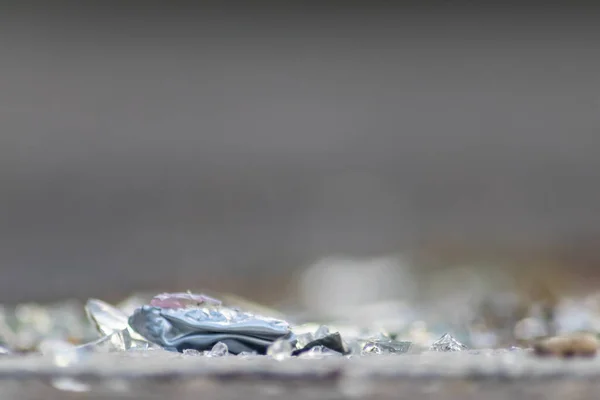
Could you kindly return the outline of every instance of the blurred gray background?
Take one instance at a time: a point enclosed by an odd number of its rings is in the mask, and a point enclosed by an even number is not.
[[[204,287],[233,291],[267,301],[283,297],[302,267],[328,255],[367,256],[400,252],[416,258],[426,255],[513,259],[553,256],[563,263],[595,269],[600,235],[600,59],[597,9],[570,7],[478,7],[451,2],[388,7],[375,2],[337,4],[238,5],[199,3],[195,5],[108,4],[75,8],[64,3],[4,8],[0,15],[0,301],[47,300],[70,296],[120,296],[136,289],[182,289]]]

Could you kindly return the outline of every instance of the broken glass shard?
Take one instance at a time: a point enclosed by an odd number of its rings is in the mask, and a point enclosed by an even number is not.
[[[129,323],[132,328],[146,339],[167,349],[181,351],[189,348],[204,351],[210,350],[218,342],[222,342],[227,345],[230,353],[235,354],[255,351],[260,354],[265,354],[267,349],[275,340],[284,338],[292,340],[293,336],[286,321],[256,315],[223,307],[187,308],[179,309],[144,306],[135,311],[129,319]]]
[[[430,348],[431,351],[445,352],[449,352],[466,350],[468,347],[461,343],[448,333],[446,333],[439,339],[432,344]]]
[[[363,347],[363,348],[361,352],[362,355],[381,354],[383,353],[383,350],[377,343],[373,342],[367,342]]]
[[[277,360],[281,360],[287,358],[289,358],[292,354],[292,347],[291,343],[287,340],[283,339],[279,339],[269,346],[267,351],[267,355]]]
[[[324,325],[321,325],[316,331],[314,334],[314,338],[316,339],[320,339],[325,337],[329,335],[330,333],[330,331],[328,327]]]
[[[297,341],[296,343],[296,347],[297,349],[301,349],[305,347],[311,342],[315,340],[314,336],[312,333],[308,332],[309,333],[304,333],[296,336]]]
[[[80,352],[113,352],[129,350],[132,346],[131,339],[128,329],[123,329],[123,330],[114,332],[95,341],[78,346],[75,349]]]
[[[203,355],[203,353],[197,350],[193,349],[186,349],[182,352],[184,356],[199,356]]]
[[[143,342],[148,342],[141,336],[131,329],[128,322],[128,316],[118,309],[103,301],[96,299],[90,299],[86,302],[85,309],[88,318],[96,328],[103,336],[107,336],[125,329],[129,331],[130,338],[136,341],[137,347],[143,346]]]
[[[411,346],[411,342],[404,341],[400,341],[389,339],[370,339],[364,343],[361,354],[398,354],[405,353],[409,350]]]
[[[193,294],[189,291],[184,293],[163,293],[156,296],[151,300],[150,305],[156,307],[178,309],[191,307],[193,308],[208,305],[221,305],[221,301],[202,294]]]
[[[321,346],[344,355],[346,355],[350,353],[347,347],[343,341],[340,334],[337,332],[326,336],[312,341],[307,344],[303,347],[294,351],[293,354],[295,356],[306,352],[317,346]]]
[[[225,343],[221,342],[217,342],[213,347],[209,353],[208,356],[213,357],[222,357],[228,355],[228,347]]]

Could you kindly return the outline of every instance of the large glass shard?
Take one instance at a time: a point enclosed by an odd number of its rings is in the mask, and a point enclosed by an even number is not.
[[[118,309],[103,301],[96,299],[90,299],[86,302],[85,309],[86,313],[89,319],[100,333],[105,336],[111,335],[112,333],[121,331],[125,329],[129,331],[130,338],[137,342],[139,346],[143,346],[143,343],[148,341],[130,328],[128,321],[128,316]]]
[[[466,350],[467,346],[461,343],[448,333],[446,333],[439,339],[432,344],[430,348],[431,351],[446,352],[450,352]]]
[[[315,331],[314,335],[315,339],[321,339],[329,335],[330,333],[330,328],[324,325],[322,325]]]
[[[218,342],[222,342],[227,345],[230,353],[235,354],[255,351],[260,354],[265,354],[268,346],[276,340],[285,338],[292,340],[293,336],[286,321],[260,316],[225,307],[185,308],[178,309],[143,306],[135,311],[129,319],[129,323],[134,330],[148,340],[167,349],[182,351],[186,349],[195,349],[201,351],[210,350]]]
[[[373,339],[365,342],[361,351],[361,354],[399,354],[408,352],[411,346],[411,342],[404,341],[400,341],[389,339]]]

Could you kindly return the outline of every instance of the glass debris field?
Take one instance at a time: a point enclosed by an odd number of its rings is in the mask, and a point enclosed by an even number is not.
[[[265,315],[244,310],[239,306],[207,296],[189,293],[161,293],[153,297],[142,294],[134,295],[115,306],[98,299],[90,299],[84,304],[69,302],[48,306],[29,304],[3,310],[1,324],[3,344],[0,364],[0,392],[11,390],[6,377],[24,380],[45,376],[49,385],[58,392],[83,393],[145,393],[138,385],[147,379],[169,376],[179,379],[219,379],[224,376],[236,376],[252,380],[264,390],[270,390],[266,377],[281,383],[293,379],[312,383],[333,380],[338,383],[323,394],[373,393],[391,389],[373,388],[371,379],[469,379],[473,376],[495,378],[499,376],[528,380],[560,375],[587,377],[600,372],[600,365],[594,356],[599,343],[594,334],[577,332],[550,337],[536,338],[532,343],[498,348],[469,347],[449,331],[437,336],[422,324],[399,333],[332,324],[328,325],[280,318],[280,313],[260,307]],[[570,365],[560,364],[563,357],[579,357]],[[356,377],[361,378],[363,387],[356,387]],[[193,396],[186,383],[184,393]]]

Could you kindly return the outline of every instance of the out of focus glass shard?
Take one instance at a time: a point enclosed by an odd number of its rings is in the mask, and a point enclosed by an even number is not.
[[[60,340],[46,340],[40,343],[40,350],[44,355],[52,357],[52,362],[56,367],[63,368],[72,366],[82,362],[87,358],[88,353],[67,342]],[[90,389],[89,385],[76,379],[68,377],[55,378],[50,380],[50,384],[58,390],[74,392],[86,392]]]
[[[292,345],[288,340],[282,339],[277,340],[269,346],[267,351],[267,355],[277,360],[282,360],[288,358],[292,355]]]
[[[81,345],[76,347],[76,350],[80,352],[102,352],[100,353],[123,351],[129,350],[132,346],[132,341],[128,329],[123,329],[123,330],[114,332],[109,335],[102,337],[95,341]]]
[[[96,299],[90,299],[86,302],[85,309],[88,318],[100,333],[105,336],[111,335],[113,333],[128,329],[130,338],[136,341],[141,346],[143,342],[147,342],[144,338],[131,329],[128,322],[128,316],[118,309],[103,301]]]
[[[411,346],[411,342],[380,338],[375,338],[366,341],[363,346],[361,354],[400,354],[408,352]]]
[[[453,336],[448,333],[446,333],[439,339],[432,344],[430,348],[431,351],[446,352],[462,351],[467,349],[467,346],[456,340]]]

